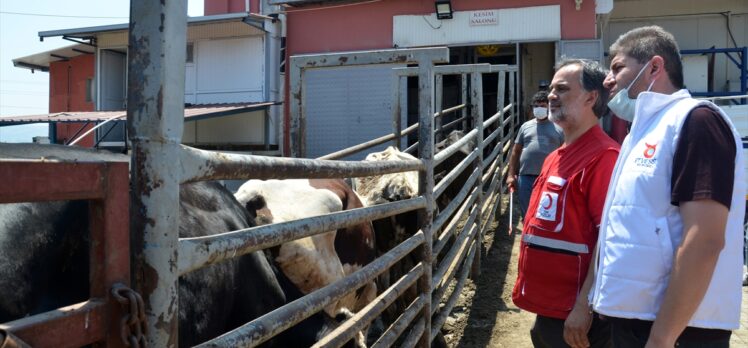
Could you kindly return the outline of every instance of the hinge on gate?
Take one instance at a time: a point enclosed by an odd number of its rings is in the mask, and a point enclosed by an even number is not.
[[[127,346],[133,348],[143,348],[147,347],[146,337],[147,331],[147,323],[144,305],[142,298],[137,292],[120,283],[118,283],[113,286],[111,291],[112,295],[122,307],[123,311],[123,315],[120,322],[120,333],[123,343]]]

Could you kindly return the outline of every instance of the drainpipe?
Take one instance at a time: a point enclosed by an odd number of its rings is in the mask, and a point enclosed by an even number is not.
[[[183,126],[187,17],[187,0],[167,1],[131,0],[130,6],[127,110],[128,136],[132,145],[130,218],[132,261],[134,265],[133,280],[136,289],[143,297],[148,328],[147,343],[149,347],[178,347],[178,286],[177,254],[179,217],[180,147]]]

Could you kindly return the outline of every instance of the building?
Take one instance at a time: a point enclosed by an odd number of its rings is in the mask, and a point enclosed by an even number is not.
[[[243,2],[240,10],[230,7],[228,1],[206,1],[205,16],[188,18],[185,76],[185,122],[182,142],[200,148],[216,150],[277,154],[279,139],[278,120],[281,100],[279,75],[280,55],[280,23],[276,18],[260,14],[264,9],[254,0],[250,6]],[[126,120],[128,45],[128,23],[110,25],[39,32],[39,38],[60,37],[75,42],[75,45],[14,59],[15,67],[50,72],[50,114],[6,118],[0,119],[0,126],[42,121],[50,123],[50,139],[56,143],[67,144],[97,125],[95,131],[79,140],[78,145],[103,147],[120,151],[127,149]]]

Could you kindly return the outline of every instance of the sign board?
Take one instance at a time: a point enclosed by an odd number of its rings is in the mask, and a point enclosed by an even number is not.
[[[498,10],[480,10],[478,11],[471,11],[469,19],[469,25],[472,26],[498,25]]]

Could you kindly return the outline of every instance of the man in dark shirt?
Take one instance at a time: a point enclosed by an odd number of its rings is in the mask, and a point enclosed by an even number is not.
[[[658,26],[634,29],[622,35],[610,48],[611,70],[605,83],[613,96],[608,106],[619,117],[633,122],[631,132],[624,143],[612,177],[600,227],[598,267],[591,297],[594,310],[609,318],[614,347],[729,347],[730,330],[738,328],[740,312],[744,201],[745,188],[742,155],[737,150],[740,139],[726,115],[714,104],[694,100],[683,87],[683,74],[677,45],[672,35]]]

